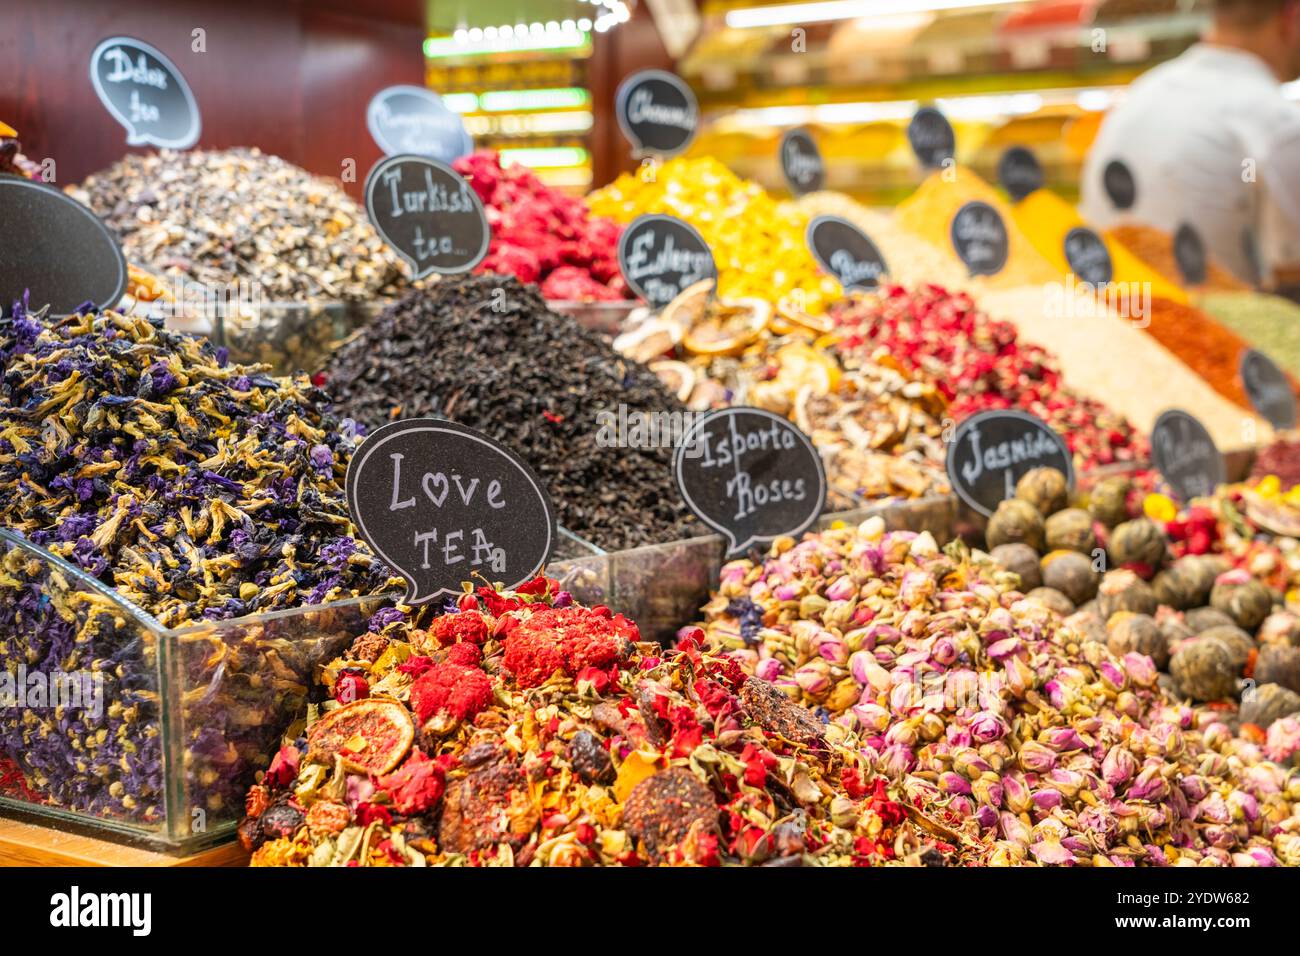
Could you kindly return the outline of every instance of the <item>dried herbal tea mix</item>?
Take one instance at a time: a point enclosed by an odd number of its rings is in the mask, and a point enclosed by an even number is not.
[[[372,428],[401,417],[440,416],[477,429],[517,452],[545,482],[564,528],[608,550],[687,537],[702,531],[682,502],[671,473],[672,447],[616,447],[616,428],[601,430],[602,411],[618,422],[621,408],[631,418],[685,410],[648,369],[617,354],[597,333],[582,328],[573,319],[550,312],[536,290],[511,277],[484,275],[449,279],[406,296],[332,354],[324,372],[326,387],[343,413]]]

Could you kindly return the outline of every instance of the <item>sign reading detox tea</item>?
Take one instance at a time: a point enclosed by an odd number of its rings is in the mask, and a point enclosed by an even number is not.
[[[810,526],[820,514],[825,503],[826,481],[822,459],[807,437],[785,418],[757,408],[739,406],[719,410],[696,420],[676,450],[674,468],[680,492],[692,512],[727,539],[729,555],[741,552],[753,544],[767,543],[782,535],[797,535]]]
[[[0,314],[5,314],[27,291],[30,305],[34,310],[49,305],[52,315],[68,315],[88,300],[100,308],[115,307],[127,289],[127,266],[116,238],[91,210],[56,188],[14,175],[0,175],[0,236],[19,238],[0,240]]]
[[[1113,264],[1108,250],[1100,236],[1092,230],[1084,227],[1075,227],[1068,232],[1063,241],[1063,251],[1071,270],[1081,281],[1098,286],[1105,285],[1113,280]]]
[[[557,526],[549,495],[530,468],[512,452],[473,429],[441,419],[408,419],[387,424],[367,437],[347,467],[346,489],[349,511],[359,533],[376,554],[405,579],[408,589],[404,602],[414,606],[461,593],[461,583],[476,575],[512,587],[534,577],[547,561]]]
[[[692,89],[679,77],[663,70],[644,70],[625,78],[617,90],[615,101],[616,118],[623,133],[633,146],[635,156],[653,155],[663,157],[671,157],[685,150],[695,136],[699,122],[697,101]]]
[[[181,72],[171,60],[149,43],[129,37],[119,36],[103,40],[92,53],[89,66],[89,77],[97,96],[113,118],[127,130],[127,144],[135,146],[149,144],[164,148],[185,149],[197,143],[201,129],[200,115],[194,96]]]
[[[965,419],[957,429],[946,456],[946,470],[952,488],[966,504],[983,515],[991,516],[1001,501],[1013,496],[1016,483],[1026,472],[1039,467],[1052,467],[1066,474],[1068,484],[1073,487],[1072,455],[1062,437],[1040,419],[1027,413],[1011,410],[981,412]]]
[[[372,169],[365,184],[365,204],[370,220],[385,241],[412,266],[416,280],[433,273],[454,274],[469,271],[482,261],[488,249],[491,234],[485,211],[477,195],[464,179],[447,164],[425,157],[405,154],[384,159]]]
[[[1182,223],[1175,232],[1173,242],[1173,255],[1185,285],[1200,285],[1206,281],[1207,273],[1207,254],[1199,233],[1190,224]]]
[[[1266,354],[1253,349],[1247,349],[1241,355],[1239,370],[1243,386],[1252,405],[1258,413],[1276,429],[1290,429],[1295,427],[1297,419],[1297,398],[1290,379]]]
[[[1134,175],[1128,165],[1120,160],[1112,160],[1103,169],[1103,187],[1116,209],[1125,210],[1130,208],[1135,204],[1137,187]]]
[[[618,255],[621,272],[628,285],[655,310],[670,303],[681,291],[699,281],[717,277],[716,266],[709,247],[703,238],[692,226],[674,217],[654,214],[640,216],[627,226],[619,238]]]
[[[844,289],[874,289],[888,269],[881,252],[867,235],[847,220],[833,216],[818,216],[810,222],[806,231],[806,241],[810,250],[823,269],[835,276]]]
[[[944,115],[933,107],[926,106],[918,109],[909,123],[907,130],[907,136],[912,149],[921,165],[926,168],[938,168],[955,156],[955,136],[952,126]]]
[[[1180,409],[1169,409],[1159,416],[1150,435],[1153,464],[1179,497],[1185,501],[1195,497],[1209,495],[1224,481],[1226,473],[1223,459],[1208,431],[1198,419]]]
[[[1034,153],[1026,147],[1014,146],[1007,149],[1000,158],[997,169],[998,178],[1004,188],[1014,201],[1019,201],[1043,186],[1044,178],[1042,169]]]
[[[954,250],[972,276],[998,274],[1006,264],[1009,252],[1008,233],[1003,219],[994,207],[982,201],[971,201],[960,207],[954,215],[950,227],[950,237]]]
[[[789,130],[783,135],[780,146],[780,161],[783,174],[792,192],[798,196],[823,189],[825,180],[825,168],[819,149],[808,130],[800,128]]]
[[[429,89],[409,85],[386,87],[377,93],[369,102],[366,115],[367,127],[375,142],[386,155],[410,154],[429,157],[448,164],[472,151],[473,144],[460,116],[447,108],[440,97]]]

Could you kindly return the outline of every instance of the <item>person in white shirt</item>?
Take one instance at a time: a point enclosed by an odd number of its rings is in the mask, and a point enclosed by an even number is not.
[[[1295,285],[1300,279],[1300,103],[1287,99],[1280,85],[1300,77],[1300,0],[1215,0],[1212,25],[1202,42],[1138,78],[1103,122],[1083,168],[1081,212],[1093,223],[1105,228],[1125,221],[1151,225],[1172,233],[1185,223],[1194,228],[1215,260],[1246,282],[1267,287]]]

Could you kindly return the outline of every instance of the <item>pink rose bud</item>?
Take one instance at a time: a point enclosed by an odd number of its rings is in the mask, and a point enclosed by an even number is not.
[[[831,601],[840,601],[847,600],[857,594],[857,588],[851,577],[845,575],[835,580],[825,589],[824,596]]]
[[[1127,782],[1137,771],[1138,767],[1137,760],[1129,750],[1119,744],[1110,749],[1103,761],[1102,768],[1102,775],[1104,780],[1113,786],[1119,786]]]
[[[1004,720],[996,714],[985,711],[975,715],[972,719],[970,725],[970,730],[975,741],[981,744],[987,743],[1001,739],[1007,732],[1009,728]]]
[[[767,681],[774,681],[783,673],[783,667],[780,661],[775,658],[767,658],[760,661],[755,669],[755,675],[761,679]]]
[[[1044,788],[1034,792],[1032,796],[1032,802],[1039,810],[1052,810],[1061,805],[1063,801],[1062,795],[1059,791],[1049,788]]]
[[[889,777],[898,779],[915,768],[916,762],[915,756],[910,748],[901,744],[894,744],[887,747],[882,754],[878,764],[879,771]]]
[[[847,662],[849,655],[847,645],[840,639],[828,633],[818,638],[817,649],[819,655],[824,659],[833,664],[842,665]]]

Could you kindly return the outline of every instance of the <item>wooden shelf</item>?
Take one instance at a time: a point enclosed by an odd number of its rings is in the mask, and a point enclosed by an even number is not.
[[[88,866],[93,867],[178,867],[233,867],[246,865],[249,857],[237,843],[231,843],[189,856],[175,856],[138,847],[129,846],[20,821],[0,817],[0,866],[9,867],[35,866],[40,867]]]

